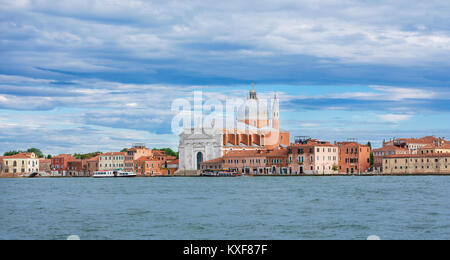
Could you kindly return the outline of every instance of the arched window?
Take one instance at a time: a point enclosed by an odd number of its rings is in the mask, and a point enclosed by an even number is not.
[[[197,155],[197,170],[200,170],[201,168],[200,166],[203,161],[203,154],[200,152],[198,152]]]

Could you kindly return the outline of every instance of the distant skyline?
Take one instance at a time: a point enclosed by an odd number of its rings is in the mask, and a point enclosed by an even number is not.
[[[0,0],[0,153],[37,147],[47,154],[121,150],[135,143],[144,143],[149,147],[178,149],[178,137],[172,134],[170,127],[173,114],[169,111],[172,100],[182,97],[192,97],[194,90],[201,90],[208,96],[219,98],[247,96],[253,81],[259,95],[280,94],[281,128],[291,131],[291,137],[302,135],[329,141],[355,138],[362,143],[372,142],[378,148],[383,140],[395,137],[418,137],[430,135],[450,138],[450,1],[394,1],[314,1],[310,0],[254,1],[138,1],[87,0],[65,1]]]

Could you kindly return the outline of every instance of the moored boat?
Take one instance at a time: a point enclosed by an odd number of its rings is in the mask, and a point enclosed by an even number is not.
[[[96,171],[98,172],[94,172],[93,178],[106,178],[131,177],[135,177],[137,176],[136,173],[120,171]]]

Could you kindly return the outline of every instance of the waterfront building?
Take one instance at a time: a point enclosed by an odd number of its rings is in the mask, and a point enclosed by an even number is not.
[[[99,170],[102,171],[120,170],[124,170],[125,162],[125,158],[128,154],[125,152],[108,152],[110,153],[100,154],[99,157]]]
[[[201,163],[201,168],[203,171],[208,170],[227,170],[242,174],[258,174],[262,175],[267,174],[292,174],[292,171],[289,170],[288,157],[289,150],[286,148],[279,148],[281,149],[269,150],[271,149],[263,150],[245,150],[229,151],[222,157],[207,161]]]
[[[1,175],[7,177],[12,177],[25,176],[30,174],[39,172],[39,158],[33,153],[21,153],[11,156],[3,156],[2,159]]]
[[[3,162],[4,164],[3,160],[3,157],[5,156],[0,156],[0,175],[1,175],[3,167]]]
[[[290,145],[289,150],[290,150],[289,163],[293,173],[296,174],[334,174],[338,173],[339,161],[339,149],[337,145],[328,142],[309,139],[297,139],[295,143]]]
[[[388,145],[386,146],[378,149],[374,149],[373,151],[374,157],[374,163],[373,167],[375,171],[383,172],[383,168],[382,166],[384,157],[391,155],[402,155],[409,154],[411,153],[409,149],[392,145]]]
[[[99,155],[96,156],[92,158],[87,160],[87,173],[85,173],[89,176],[93,176],[93,174],[97,171],[99,171]]]
[[[446,153],[450,153],[450,144],[448,144],[444,142],[443,142],[439,144],[433,144],[427,145],[423,147],[418,150],[418,154],[427,154]]]
[[[224,156],[227,152],[232,151],[275,149],[289,146],[290,138],[289,132],[281,130],[279,122],[280,117],[279,102],[277,95],[272,101],[270,114],[268,105],[259,100],[256,92],[253,87],[246,102],[240,106],[235,114],[236,123],[232,128],[228,127],[221,128],[207,128],[200,125],[196,128],[190,129],[186,129],[180,136],[179,152],[180,154],[180,170],[185,171],[196,171],[201,169],[201,163],[207,161]]]
[[[425,146],[435,144],[435,145],[445,143],[445,138],[440,138],[433,136],[425,136],[427,137],[417,138],[395,138],[391,140],[386,142],[385,140],[383,143],[383,147],[390,146],[394,146],[408,149],[410,154],[416,154],[420,148],[422,148]]]
[[[162,161],[153,159],[153,156],[144,156],[134,161],[134,171],[137,175],[144,176],[153,176],[154,172],[158,172],[161,167]]]
[[[336,142],[339,149],[339,173],[353,174],[354,173],[362,173],[366,172],[370,169],[371,165],[370,161],[371,149],[368,145],[363,145],[356,142]]]
[[[389,155],[383,158],[383,166],[382,164],[384,174],[450,174],[450,153],[435,153],[433,154],[405,154]]]
[[[173,157],[169,157],[173,159],[168,159],[165,163],[165,167],[161,169],[161,176],[169,176],[174,175],[177,170],[178,170],[179,164],[179,160],[175,158],[174,160]]]
[[[165,151],[154,150],[152,156],[144,156],[134,161],[133,170],[137,175],[146,176],[164,176],[173,175],[178,168],[179,159],[178,161],[175,156],[171,156],[167,155]]]
[[[39,159],[39,172],[50,174],[52,170],[51,164],[52,166],[52,160],[50,159]]]
[[[77,160],[76,160],[68,162],[68,176],[75,177],[85,177],[90,176],[88,172],[88,169],[87,160],[83,160],[79,159]]]
[[[64,176],[68,176],[68,163],[71,161],[77,160],[70,154],[61,154],[57,156],[51,158],[52,162],[51,166],[53,175]]]
[[[151,156],[153,155],[153,151],[151,149],[147,149],[145,145],[143,144],[134,144],[133,147],[127,150],[126,153],[124,165],[124,171],[130,172],[133,171],[134,167],[133,165],[135,161],[136,160],[142,157],[147,156]]]

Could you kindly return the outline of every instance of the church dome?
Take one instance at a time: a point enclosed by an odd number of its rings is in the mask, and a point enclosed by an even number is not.
[[[262,102],[257,98],[256,91],[252,88],[250,95],[246,102],[239,107],[237,115],[237,120],[246,124],[254,126],[259,127],[267,126],[269,119],[268,106],[267,102]]]

